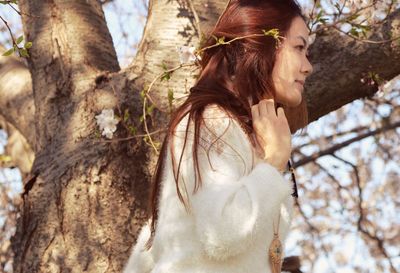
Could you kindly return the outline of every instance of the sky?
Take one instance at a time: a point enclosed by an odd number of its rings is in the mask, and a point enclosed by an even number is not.
[[[113,4],[105,5],[105,16],[110,29],[116,51],[122,67],[126,67],[131,62],[135,55],[137,45],[141,37],[145,21],[146,11],[141,4],[141,0],[130,1],[124,0],[117,0]],[[368,259],[369,255],[366,247],[355,230],[344,238],[337,234],[332,234],[323,239],[328,241],[333,240],[346,243],[337,245],[337,251],[346,257],[351,257],[351,261],[355,264],[364,265],[371,262],[370,268],[374,268],[373,259]],[[368,125],[372,123],[371,117],[358,115],[362,105],[360,100],[344,106],[349,112],[349,117],[339,128],[343,130],[355,127],[358,123]],[[326,272],[355,273],[356,271],[349,266],[338,267],[334,255],[321,255],[314,266],[313,272]],[[330,124],[336,116],[330,114],[309,125],[308,130],[308,137],[312,139],[327,134],[332,134],[333,130],[324,124]],[[18,169],[2,169],[0,173],[0,183],[11,183],[15,194],[19,194],[22,188],[21,179]],[[298,241],[305,235],[295,230],[288,237],[286,245],[287,255],[301,255],[302,251]],[[385,174],[392,168],[398,170],[399,166],[393,163],[385,167],[380,160],[376,160],[374,169],[382,171],[376,174],[375,179],[370,183],[380,183]],[[10,20],[14,33],[22,33],[19,21],[12,11],[6,11],[1,8],[0,15]],[[329,168],[334,164],[338,165],[342,164],[331,157],[324,157],[317,160],[320,164]],[[340,151],[340,155],[350,161],[352,160],[352,145]],[[347,170],[344,166],[339,172],[335,173],[345,183],[349,179]],[[4,131],[0,130],[0,154],[2,154],[7,137]],[[299,169],[300,184],[316,178],[309,177]],[[374,144],[373,139],[368,137],[361,142],[366,148]],[[399,213],[392,215],[390,219],[394,219],[391,224],[400,224]],[[388,115],[388,108],[383,106],[377,109],[383,115]],[[307,149],[301,150],[305,153],[312,153],[319,147],[311,147]],[[294,146],[307,140],[299,138],[293,138]],[[400,89],[400,80],[392,81],[393,88]],[[311,214],[311,208],[305,204],[304,211]],[[331,224],[341,224],[334,221],[339,215],[333,215]],[[310,265],[303,265],[304,272],[309,272]],[[393,260],[400,269],[400,258]],[[309,1],[301,0],[300,4],[305,7]],[[9,37],[4,34],[0,38],[2,42]],[[398,249],[391,250],[393,255],[399,254]],[[363,156],[369,156],[366,149],[362,151]],[[394,209],[387,208],[387,213],[393,213]],[[0,215],[0,225],[3,220]],[[114,12],[118,10],[119,16]],[[300,196],[305,193],[299,192]]]

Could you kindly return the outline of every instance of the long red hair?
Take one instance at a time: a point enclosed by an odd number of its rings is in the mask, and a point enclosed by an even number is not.
[[[206,41],[202,48],[213,46],[216,42],[215,38],[225,37],[225,41],[250,35],[250,37],[236,40],[230,44],[213,47],[204,51],[201,57],[201,73],[195,85],[190,89],[190,93],[186,101],[176,109],[170,120],[166,136],[163,142],[154,175],[150,199],[151,229],[151,236],[146,246],[150,248],[154,234],[158,217],[158,205],[163,168],[168,147],[172,150],[172,143],[168,141],[173,133],[175,128],[184,116],[188,115],[188,124],[193,120],[194,126],[193,158],[195,169],[195,193],[201,185],[201,178],[199,172],[197,150],[199,143],[199,133],[203,112],[206,106],[212,104],[217,104],[238,121],[242,128],[250,135],[253,131],[251,117],[251,107],[249,100],[254,104],[267,97],[275,97],[276,92],[272,80],[272,70],[274,66],[277,42],[274,37],[265,35],[261,36],[251,36],[252,34],[262,34],[264,30],[278,29],[280,36],[285,36],[294,18],[298,16],[305,18],[302,14],[301,9],[295,0],[231,0],[229,4]],[[292,133],[308,124],[307,108],[303,97],[302,103],[296,108],[288,108],[283,105]],[[181,160],[176,165],[176,160],[171,153],[177,193],[181,202],[185,204],[178,186],[178,182]],[[184,148],[187,143],[185,138]]]

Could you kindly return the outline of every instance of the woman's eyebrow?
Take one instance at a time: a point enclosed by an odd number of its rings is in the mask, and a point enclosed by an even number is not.
[[[295,38],[298,38],[302,40],[304,44],[305,48],[307,46],[307,42],[305,38],[302,36],[298,36]]]

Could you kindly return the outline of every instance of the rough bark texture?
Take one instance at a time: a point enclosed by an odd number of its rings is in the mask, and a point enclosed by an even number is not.
[[[390,80],[400,74],[400,44],[399,40],[382,44],[365,43],[357,41],[347,36],[340,35],[332,29],[331,31],[320,33],[312,47],[310,52],[313,57],[311,61],[314,66],[314,73],[310,76],[306,85],[308,106],[311,122],[357,99],[373,96],[377,90],[377,86],[369,86],[363,83],[359,80],[370,72],[378,73],[380,77],[386,80]],[[400,36],[400,9],[392,13],[387,22],[374,28],[371,33],[370,40],[390,40],[391,38]]]
[[[178,56],[174,46],[187,44],[198,45],[198,28],[190,1],[178,1],[164,0],[150,1],[150,14],[137,57],[129,68],[120,72],[115,52],[104,18],[100,2],[93,0],[62,1],[58,0],[43,1],[19,0],[19,6],[23,13],[41,17],[22,16],[26,39],[33,42],[28,66],[11,58],[0,62],[0,114],[21,132],[36,153],[30,177],[24,183],[23,204],[13,244],[15,253],[14,272],[119,272],[128,257],[130,248],[136,238],[138,229],[146,217],[146,205],[150,175],[155,156],[140,138],[117,142],[101,142],[93,137],[96,129],[95,117],[103,108],[129,109],[131,122],[136,123],[142,112],[139,92],[162,71],[161,62],[165,62],[168,67],[178,66]],[[377,71],[381,77],[388,79],[400,74],[399,47],[397,42],[378,45],[359,43],[330,31],[318,36],[311,50],[315,71],[306,87],[312,121],[356,99],[372,95],[377,89],[361,85],[360,80],[362,72]],[[177,97],[183,96],[193,82],[196,71],[184,68],[174,73],[168,82],[157,82],[151,94],[161,107],[167,108],[167,89],[173,89]],[[225,5],[224,1],[192,0],[203,32],[214,23]],[[375,30],[373,38],[384,37],[391,29],[393,36],[400,35],[398,10],[386,24]],[[166,115],[157,111],[150,125],[151,130],[165,126]],[[115,138],[127,136],[126,130],[119,125]],[[13,74],[24,76],[11,78]]]
[[[138,227],[130,219],[143,219],[145,205],[141,193],[146,192],[146,183],[135,183],[135,177],[139,181],[148,181],[147,172],[145,168],[146,156],[145,146],[135,141],[113,144],[97,142],[90,137],[95,132],[94,115],[106,107],[115,108],[117,101],[113,91],[96,86],[96,77],[102,73],[118,72],[119,68],[111,37],[107,29],[100,3],[96,1],[52,1],[48,2],[26,1],[19,1],[21,12],[41,17],[23,17],[24,29],[27,39],[35,44],[30,53],[29,68],[32,79],[32,86],[35,109],[35,138],[34,148],[36,157],[31,173],[31,177],[24,183],[23,204],[13,245],[15,255],[14,272],[119,272],[131,246],[125,242],[132,242]],[[141,155],[143,164],[133,164]]]

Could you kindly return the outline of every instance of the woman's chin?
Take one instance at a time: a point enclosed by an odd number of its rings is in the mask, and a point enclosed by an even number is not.
[[[299,106],[301,103],[302,99],[300,98],[301,99],[295,98],[288,98],[288,99],[280,101],[280,103],[288,107],[289,107],[293,108]]]

